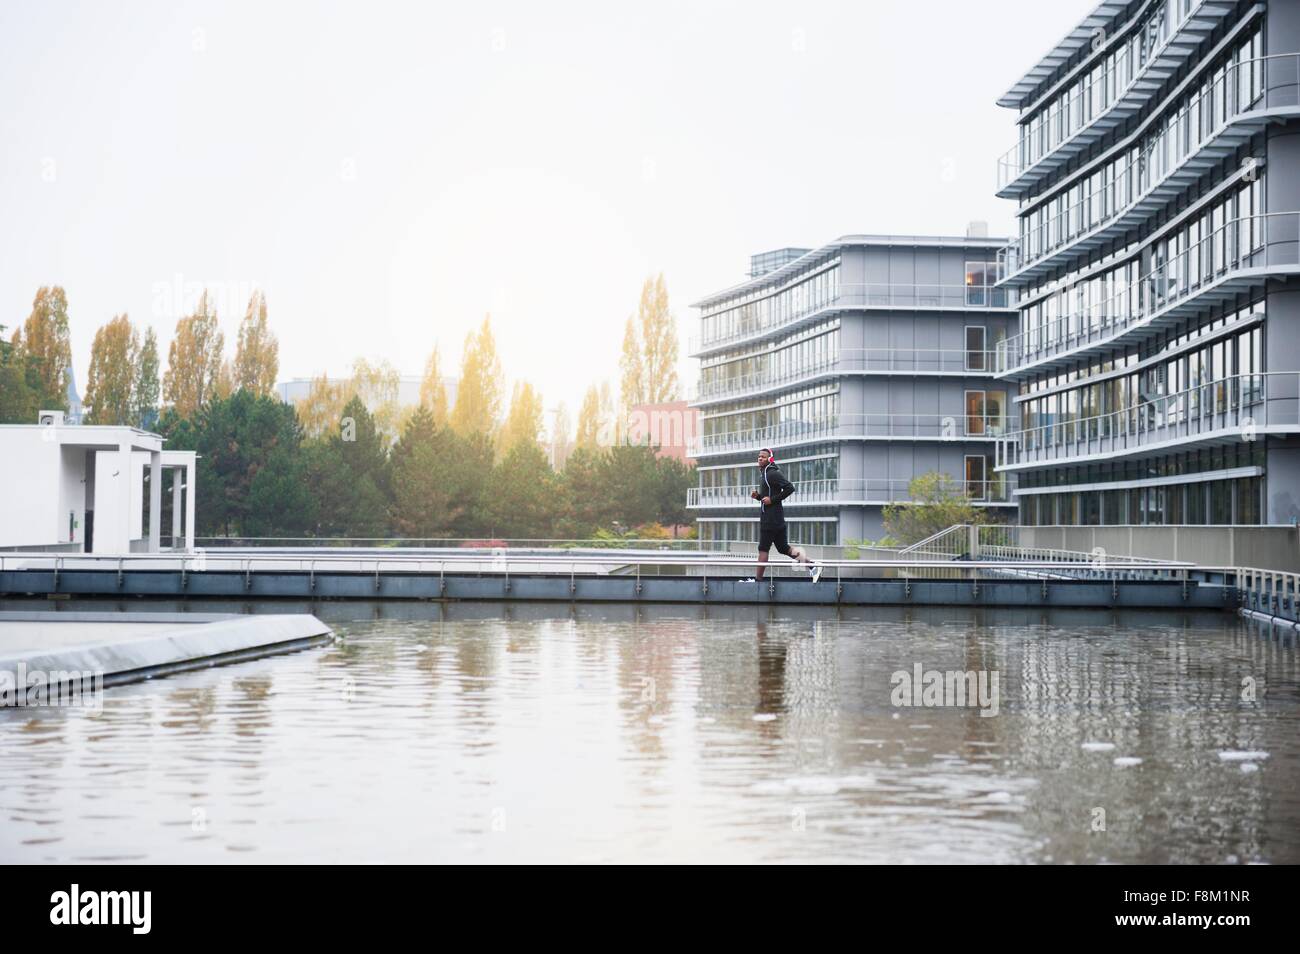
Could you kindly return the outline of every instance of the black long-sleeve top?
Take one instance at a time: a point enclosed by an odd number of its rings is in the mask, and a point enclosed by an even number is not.
[[[775,463],[770,463],[762,470],[762,482],[757,489],[760,500],[761,511],[760,526],[774,528],[784,527],[785,523],[782,501],[794,493],[796,488],[780,471]],[[763,505],[761,501],[764,496],[771,499],[771,505]]]

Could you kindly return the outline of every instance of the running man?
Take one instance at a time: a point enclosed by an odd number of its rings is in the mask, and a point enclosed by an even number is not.
[[[750,493],[751,497],[759,501],[761,506],[758,565],[756,573],[756,581],[762,581],[769,556],[769,550],[774,544],[779,552],[803,564],[810,573],[814,583],[819,580],[822,567],[809,559],[804,551],[789,546],[782,501],[796,491],[795,487],[779,470],[770,449],[764,448],[758,453],[758,465],[762,478],[760,488]]]

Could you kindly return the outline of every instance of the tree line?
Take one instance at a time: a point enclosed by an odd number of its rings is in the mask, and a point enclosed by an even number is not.
[[[192,415],[214,398],[230,396],[237,388],[265,396],[273,393],[278,369],[278,343],[269,330],[265,296],[255,291],[239,328],[233,361],[225,358],[224,336],[205,290],[192,314],[180,319],[168,352],[168,366],[161,378],[157,335],[151,326],[141,334],[125,313],[114,317],[95,332],[82,402],[85,409],[84,423],[94,425],[127,425],[151,430],[158,419],[161,404],[184,416]],[[0,334],[0,423],[34,423],[39,409],[68,411],[72,365],[67,295],[61,286],[40,287],[28,317],[7,342]]]
[[[279,344],[269,328],[265,295],[254,293],[239,328],[233,360],[227,359],[217,316],[205,291],[191,314],[179,319],[160,380],[158,342],[151,327],[141,334],[123,313],[96,331],[84,396],[85,424],[127,424],[160,432],[170,448],[198,451],[197,529],[199,536],[231,536],[583,538],[602,533],[662,536],[689,519],[683,504],[695,470],[645,447],[622,443],[614,400],[607,382],[588,391],[573,438],[567,410],[560,404],[551,431],[551,454],[543,450],[544,406],[541,394],[528,382],[515,382],[504,414],[503,378],[490,316],[466,339],[454,401],[449,401],[436,344],[426,363],[417,407],[402,407],[398,400],[399,373],[388,363],[357,359],[348,378],[313,378],[306,399],[287,405],[274,396]],[[28,318],[8,342],[0,335],[0,422],[33,423],[39,408],[66,408],[71,363],[67,301],[62,287],[40,288]],[[624,351],[622,409],[649,399],[675,398],[676,338],[661,277],[646,282],[638,321],[628,320]]]
[[[432,410],[422,405],[406,418],[397,442],[390,444],[360,397],[354,395],[344,404],[337,429],[325,436],[307,437],[294,406],[240,389],[229,397],[213,399],[192,419],[168,410],[159,425],[171,448],[198,451],[197,529],[200,536],[270,537],[541,538],[579,539],[607,533],[665,537],[670,526],[686,522],[685,499],[693,471],[675,459],[658,457],[652,447],[625,445],[572,451],[563,471],[556,472],[538,442],[522,438],[505,447],[483,431],[462,433],[449,424],[439,425]]]

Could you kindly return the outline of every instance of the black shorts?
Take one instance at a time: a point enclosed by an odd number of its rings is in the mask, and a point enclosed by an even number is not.
[[[767,553],[774,544],[779,553],[789,556],[792,549],[788,541],[786,526],[777,527],[760,527],[760,532],[758,546],[760,552]]]

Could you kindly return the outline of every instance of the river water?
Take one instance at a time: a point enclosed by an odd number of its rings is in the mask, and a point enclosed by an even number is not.
[[[316,607],[267,605],[253,611],[316,611],[343,637],[330,647],[106,690],[101,708],[0,711],[0,862],[728,861],[1280,863],[1300,861],[1300,684],[1294,643],[1228,615],[871,608],[852,615],[823,609],[587,607],[322,604]],[[968,673],[985,694],[963,700],[902,690],[903,679],[931,671]]]

